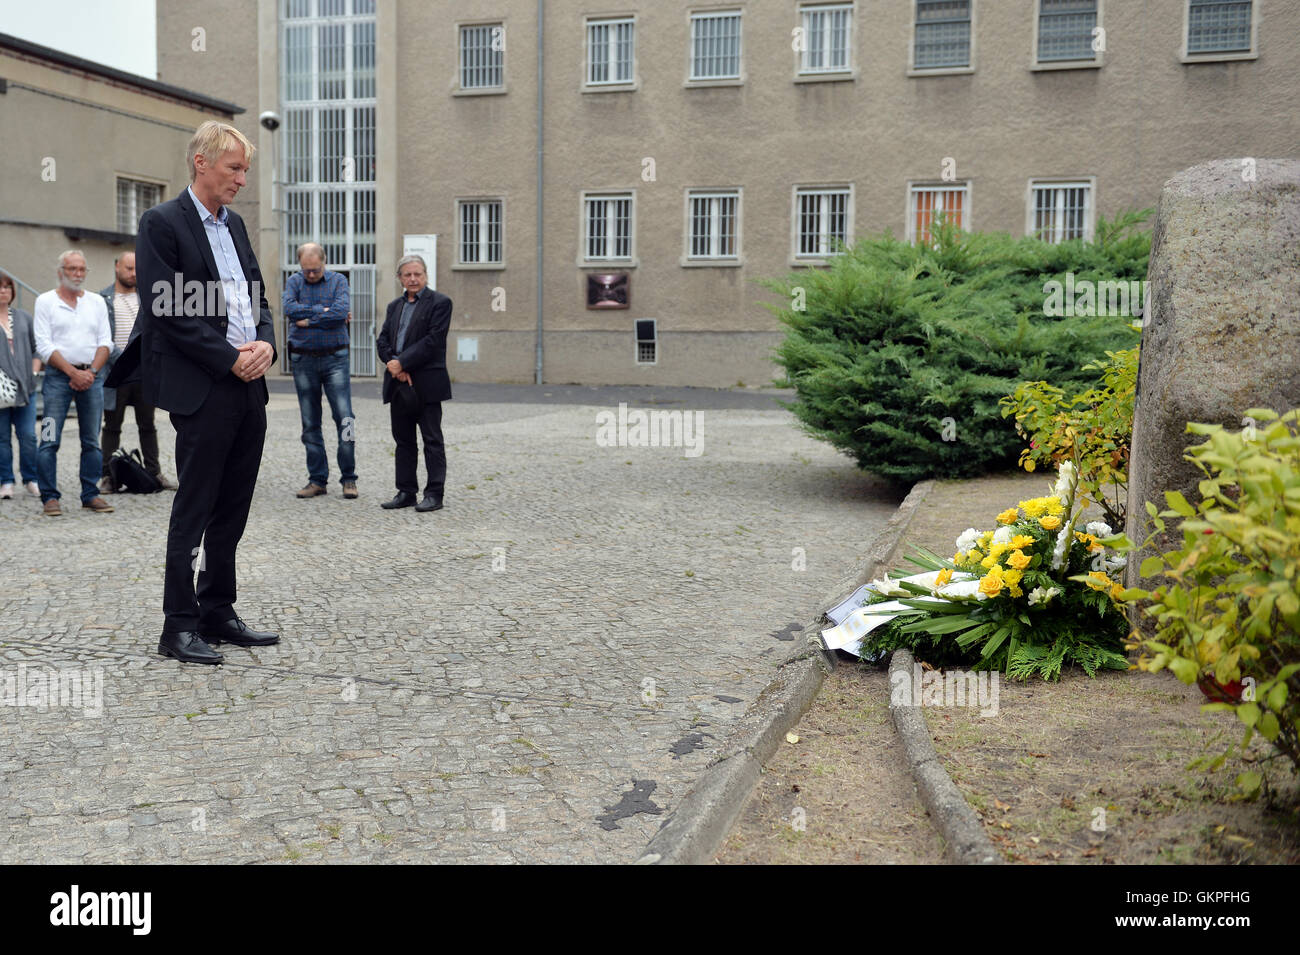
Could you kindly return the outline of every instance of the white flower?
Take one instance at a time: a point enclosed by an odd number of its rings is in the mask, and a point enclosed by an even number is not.
[[[998,528],[994,533],[992,540],[993,543],[1002,544],[1008,544],[1014,535],[1012,528],[1004,525]]]
[[[1098,521],[1086,523],[1086,533],[1097,538],[1102,538],[1111,536],[1113,532],[1109,525],[1104,522]]]
[[[878,593],[885,596],[908,596],[909,592],[904,589],[891,579],[887,577],[880,579],[874,579],[870,582],[869,586]]]
[[[1077,478],[1077,472],[1072,462],[1066,461],[1060,465],[1057,480],[1054,487],[1053,494],[1064,501],[1069,497]]]
[[[1060,570],[1064,565],[1073,525],[1067,520],[1062,525],[1055,544],[1050,568],[1054,571]]]
[[[968,552],[974,547],[982,533],[974,528],[969,528],[962,533],[956,541],[956,548],[958,552]]]
[[[1053,587],[1048,588],[1036,587],[1030,593],[1028,599],[1028,605],[1033,606],[1040,604],[1046,605],[1053,597],[1058,595],[1062,592],[1059,588]]]

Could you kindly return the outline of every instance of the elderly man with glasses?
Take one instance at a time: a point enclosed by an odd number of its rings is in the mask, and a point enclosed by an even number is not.
[[[325,269],[325,251],[317,243],[306,243],[297,250],[300,272],[289,277],[283,295],[284,314],[291,323],[288,343],[302,422],[302,441],[306,448],[308,484],[296,493],[298,498],[310,498],[327,494],[329,464],[322,431],[321,393],[324,389],[338,434],[337,460],[344,499],[358,498],[355,465],[355,422],[351,406],[348,319],[350,304],[348,282],[342,274]]]
[[[57,456],[68,408],[75,400],[81,444],[80,476],[82,509],[107,514],[115,510],[100,497],[99,483],[103,466],[98,434],[103,408],[103,372],[113,341],[104,299],[98,294],[87,294],[83,288],[87,273],[86,259],[80,251],[68,250],[58,258],[58,287],[37,297],[34,307],[34,335],[38,357],[48,366],[43,386],[44,416],[39,423],[37,461],[38,482],[45,515],[53,517],[62,515],[57,479]]]

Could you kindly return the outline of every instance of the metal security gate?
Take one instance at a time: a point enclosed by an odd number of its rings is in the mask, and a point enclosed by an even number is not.
[[[348,279],[351,310],[351,320],[348,327],[350,338],[350,374],[354,377],[376,377],[376,352],[375,347],[376,329],[375,270],[373,266],[355,266],[350,269],[330,269],[339,272]],[[286,374],[292,373],[287,346],[280,349],[280,371]],[[282,313],[280,339],[281,343],[286,343],[292,326],[287,316]],[[286,285],[293,272],[285,271],[282,275],[282,287]]]

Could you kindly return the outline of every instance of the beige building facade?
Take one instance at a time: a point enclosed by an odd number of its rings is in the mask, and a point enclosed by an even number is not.
[[[262,150],[247,217],[263,235],[260,256],[289,271],[297,241],[323,241],[354,284],[353,352],[365,353],[386,302],[400,293],[393,272],[403,251],[437,249],[433,283],[455,302],[448,358],[455,380],[729,386],[769,384],[780,372],[769,356],[783,336],[760,280],[826,264],[839,242],[889,231],[899,238],[921,239],[941,211],[964,227],[1065,240],[1091,236],[1099,217],[1154,205],[1162,183],[1181,168],[1212,158],[1239,158],[1248,177],[1255,159],[1300,153],[1300,4],[1276,0],[882,0],[594,4],[585,0],[245,0],[158,4],[159,79],[247,105],[237,121]],[[194,30],[207,22],[206,52],[192,51]],[[353,372],[372,373],[374,361],[358,355]],[[255,125],[265,111],[275,112],[275,130]]]
[[[19,282],[18,306],[31,310],[35,294],[56,287],[58,255],[70,248],[82,249],[88,261],[87,287],[100,289],[114,280],[113,260],[122,252],[133,250],[138,219],[145,209],[180,192],[189,182],[185,150],[196,126],[210,119],[230,121],[241,109],[235,104],[112,69],[0,33],[0,175],[4,199],[0,206],[0,268]]]

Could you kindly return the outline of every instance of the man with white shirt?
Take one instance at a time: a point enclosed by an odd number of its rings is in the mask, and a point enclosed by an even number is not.
[[[127,405],[133,405],[144,467],[166,489],[175,489],[176,485],[161,475],[154,407],[144,399],[138,374],[133,375],[115,388],[104,386],[104,421],[101,439],[103,463],[103,472],[100,488],[103,493],[110,494],[118,489],[110,474],[110,462],[119,445]],[[129,251],[120,254],[114,262],[115,282],[100,291],[107,307],[113,345],[108,365],[110,374],[115,361],[141,330],[137,322],[139,298],[136,286],[135,252]]]
[[[103,408],[103,371],[113,344],[106,307],[100,294],[87,294],[82,287],[87,273],[85,256],[78,250],[67,250],[59,257],[58,287],[37,297],[34,308],[34,331],[37,354],[47,367],[43,386],[44,416],[39,423],[37,460],[38,482],[46,516],[62,515],[57,479],[57,456],[68,408],[75,400],[81,444],[80,476],[82,508],[100,513],[111,513],[114,509],[98,495],[102,463],[98,434]]]

